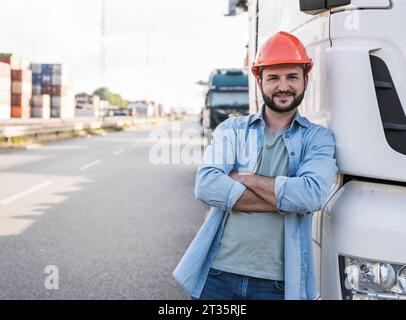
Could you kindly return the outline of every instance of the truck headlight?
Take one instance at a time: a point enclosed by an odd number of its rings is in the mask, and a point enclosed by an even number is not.
[[[397,281],[398,286],[402,293],[406,293],[406,266],[404,266],[400,269]]]
[[[339,258],[341,285],[344,299],[358,300],[361,299],[397,299],[406,300],[406,265],[401,265],[383,262],[366,260],[340,256]]]

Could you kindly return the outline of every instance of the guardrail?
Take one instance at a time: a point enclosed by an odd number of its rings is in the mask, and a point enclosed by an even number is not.
[[[106,118],[76,118],[67,120],[57,119],[42,120],[38,119],[14,120],[0,122],[0,138],[6,139],[15,137],[32,136],[47,134],[97,129],[116,127],[132,126],[139,124],[144,124],[160,122],[171,119],[169,118],[150,118],[140,119],[128,117],[110,117]]]

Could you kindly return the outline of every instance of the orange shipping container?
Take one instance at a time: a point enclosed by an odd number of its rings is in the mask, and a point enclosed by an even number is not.
[[[30,70],[16,70],[12,69],[11,72],[11,77],[12,81],[18,81],[31,82],[32,80],[32,71]]]
[[[11,109],[11,117],[16,118],[30,118],[30,107],[28,106],[23,107],[21,106],[12,106]]]
[[[31,105],[29,104],[31,96],[32,95],[11,94],[11,105],[14,106],[23,106],[23,107]]]
[[[11,117],[16,118],[21,118],[22,113],[22,109],[21,107],[13,106],[11,108]]]

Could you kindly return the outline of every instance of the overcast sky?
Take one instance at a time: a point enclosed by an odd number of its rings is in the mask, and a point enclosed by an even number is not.
[[[175,106],[199,108],[204,101],[199,94],[201,88],[193,83],[201,79],[206,81],[212,69],[220,67],[242,67],[248,38],[248,22],[246,14],[234,17],[224,17],[225,0],[106,0],[106,67],[105,84],[112,90],[122,94],[124,98],[133,100],[148,98],[164,102],[167,108]],[[91,92],[99,85],[100,22],[101,0],[83,0],[79,1],[57,0],[0,0],[0,52],[12,52],[22,56],[31,62],[48,63],[62,63],[70,68],[74,76],[76,92],[82,91]]]

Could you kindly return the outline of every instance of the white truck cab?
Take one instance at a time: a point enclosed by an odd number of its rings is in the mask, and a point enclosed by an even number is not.
[[[258,49],[267,38],[278,31],[286,31],[295,35],[303,42],[315,64],[309,76],[309,85],[300,112],[310,120],[328,127],[333,131],[336,141],[336,157],[339,169],[335,185],[323,210],[313,214],[313,247],[317,273],[319,299],[406,299],[406,38],[406,0],[249,0],[244,3],[248,8],[250,38],[248,47],[249,65],[253,63]],[[256,112],[263,103],[257,91],[255,80],[251,74],[250,83],[250,112]]]

